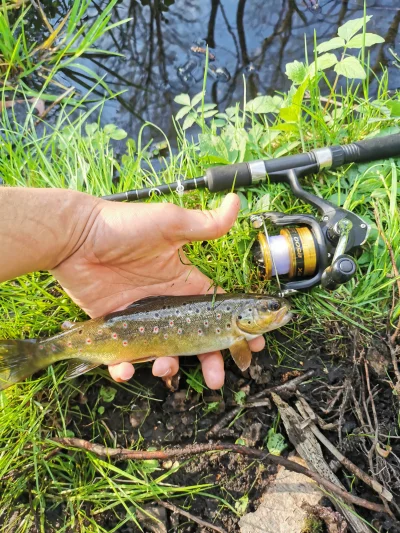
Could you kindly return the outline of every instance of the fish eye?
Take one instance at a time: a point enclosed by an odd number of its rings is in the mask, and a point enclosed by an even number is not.
[[[277,300],[272,300],[268,302],[268,309],[272,311],[276,311],[280,309],[281,306]]]

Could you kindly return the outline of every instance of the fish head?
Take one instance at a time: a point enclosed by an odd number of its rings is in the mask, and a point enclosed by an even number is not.
[[[237,327],[243,332],[248,334],[257,335],[265,333],[283,326],[289,322],[292,317],[290,310],[290,305],[286,299],[278,297],[263,296],[252,299],[244,305],[242,309],[237,313],[236,320]]]

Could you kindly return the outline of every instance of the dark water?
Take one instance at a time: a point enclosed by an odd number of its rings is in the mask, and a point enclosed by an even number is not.
[[[191,51],[192,45],[204,47],[206,42],[216,60],[209,63],[212,68],[207,81],[207,101],[216,102],[220,111],[243,99],[245,82],[247,100],[258,95],[287,90],[290,84],[285,74],[285,64],[295,60],[304,61],[305,47],[312,58],[314,28],[320,42],[336,35],[338,27],[348,20],[363,16],[363,0],[320,0],[319,4],[314,0],[162,0],[123,0],[116,6],[113,21],[131,18],[129,22],[115,29],[98,42],[98,47],[123,53],[125,58],[97,57],[82,60],[102,77],[107,72],[106,81],[114,91],[127,91],[116,100],[106,105],[103,121],[116,123],[136,138],[142,124],[147,120],[157,124],[173,140],[175,134],[171,116],[181,107],[173,102],[175,96],[183,91],[193,95],[202,89],[205,54],[196,54]],[[393,59],[388,50],[389,46],[399,52],[400,0],[367,0],[367,13],[374,16],[367,26],[367,31],[378,33],[385,38],[386,44],[372,47],[371,66],[376,70],[381,63],[390,67],[390,89],[400,86],[400,70],[391,64]],[[89,18],[95,18],[106,3],[99,0],[92,2]],[[154,130],[146,134],[160,139],[160,134]],[[89,86],[93,84],[90,80],[83,80]]]

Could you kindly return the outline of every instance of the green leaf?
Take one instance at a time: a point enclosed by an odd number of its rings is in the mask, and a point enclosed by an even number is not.
[[[187,115],[183,124],[182,128],[185,130],[189,128],[195,123],[197,117],[198,116],[193,113]]]
[[[191,104],[189,95],[185,93],[180,93],[182,94],[177,95],[174,99],[175,102],[182,105],[189,106]]]
[[[244,156],[246,151],[246,147],[248,135],[245,129],[237,127],[233,127],[232,125],[228,125],[222,133],[221,139],[225,145],[228,152],[228,159],[230,163],[241,162],[244,160]]]
[[[85,124],[85,130],[86,134],[90,137],[98,130],[98,124],[96,123],[90,123]]]
[[[203,95],[206,94],[202,91],[201,91],[193,97],[190,102],[192,107],[194,107],[203,99]],[[207,105],[206,103],[205,105]]]
[[[195,110],[199,113],[200,113],[203,111],[205,112],[211,110],[216,109],[214,108],[218,105],[214,103],[206,103],[208,104],[204,104],[204,106],[197,106],[199,107]]]
[[[279,456],[284,449],[287,448],[287,445],[284,438],[282,434],[275,432],[274,428],[270,428],[267,435],[267,443],[266,443],[268,451],[273,455]]]
[[[188,114],[188,113],[191,109],[191,106],[189,105],[185,106],[183,106],[178,112],[175,117],[177,121],[181,119]]]
[[[103,406],[99,406],[97,410],[99,414],[100,415],[104,414],[105,410],[105,407]]]
[[[217,110],[209,110],[211,111],[204,112],[203,116],[204,118],[208,118],[213,116],[217,114]]]
[[[387,101],[385,104],[385,105],[390,111],[391,116],[399,117],[400,115],[400,101]]]
[[[286,64],[286,68],[285,73],[290,80],[297,85],[303,82],[307,75],[307,68],[302,62],[296,61]]]
[[[226,125],[226,121],[222,119],[216,119],[211,123],[216,127],[222,127]]]
[[[269,131],[263,134],[260,139],[259,143],[261,147],[261,148],[266,149],[280,134],[281,136],[281,131],[273,130],[269,130]]]
[[[203,376],[199,368],[190,371],[186,374],[187,378],[187,384],[198,393],[201,394],[203,393],[206,387]]]
[[[111,136],[111,134],[117,130],[117,126],[114,124],[109,124],[105,125],[103,130],[104,132],[107,136]]]
[[[365,38],[365,46],[367,47],[372,46],[379,43],[384,43],[385,39],[378,35],[373,33],[365,33],[365,36],[362,33],[354,36],[347,44],[347,48],[355,48],[359,49],[363,47],[364,39]]]
[[[235,402],[239,405],[244,405],[246,397],[246,393],[244,391],[240,391],[239,389],[239,391],[234,393],[234,398]]]
[[[345,42],[343,38],[339,37],[336,37],[328,41],[322,43],[317,46],[316,50],[318,54],[340,48],[345,46]]]
[[[229,154],[226,146],[220,135],[200,134],[199,139],[200,152],[202,156],[206,156],[207,158],[214,157],[213,162],[225,163],[229,163]]]
[[[297,107],[297,106],[292,105],[290,106],[285,108],[281,108],[279,115],[285,122],[297,122],[299,117],[299,111]]]
[[[354,19],[347,22],[338,29],[338,33],[339,37],[343,38],[346,42],[350,40],[357,32],[363,28],[364,24],[364,17],[360,18]],[[366,24],[373,16],[365,16]]]
[[[279,114],[282,119],[287,122],[296,122],[300,119],[301,113],[301,106],[305,91],[308,86],[309,78],[307,77],[301,85],[297,89],[293,96],[291,105],[285,108],[280,108]]]
[[[236,113],[236,107],[233,106],[231,107],[226,108],[225,112],[229,118],[233,117]]]
[[[116,395],[117,391],[115,388],[111,387],[101,386],[99,393],[99,396],[104,402],[109,403],[113,401]]]
[[[267,95],[263,96],[259,96],[252,100],[247,103],[245,108],[247,112],[248,111],[259,114],[264,113],[277,113],[282,105],[283,100],[281,97],[277,96],[272,97]]]
[[[341,61],[336,64],[334,69],[336,73],[344,76],[350,79],[366,79],[366,74],[360,62],[357,58],[351,56],[345,58]]]
[[[159,462],[155,459],[151,459],[147,460],[141,461],[141,470],[146,473],[152,473],[156,471],[159,467]]]
[[[136,152],[136,142],[133,138],[129,138],[126,142],[126,145],[131,154]]]
[[[247,509],[249,503],[249,499],[248,494],[245,494],[235,502],[235,508],[237,512],[240,516],[244,515]]]
[[[127,137],[127,132],[124,130],[120,128],[118,128],[110,134],[109,137],[114,140],[121,140]]]
[[[338,61],[336,56],[332,53],[325,53],[327,54],[323,54],[317,58],[317,71],[325,70],[331,67],[337,63]],[[310,64],[309,69],[309,73],[311,77],[315,77],[315,62],[314,62]]]

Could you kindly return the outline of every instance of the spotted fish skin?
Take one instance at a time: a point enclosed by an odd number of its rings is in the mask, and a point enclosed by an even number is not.
[[[289,305],[284,299],[259,295],[240,294],[236,295],[224,294],[211,296],[151,297],[133,304],[125,310],[73,325],[70,329],[48,339],[35,343],[24,341],[0,341],[0,390],[55,362],[70,359],[72,363],[69,375],[73,377],[102,364],[114,364],[126,361],[134,363],[148,361],[162,356],[193,355],[229,348],[235,360],[241,368],[250,363],[251,355],[246,342],[261,334],[286,324],[290,318]]]

